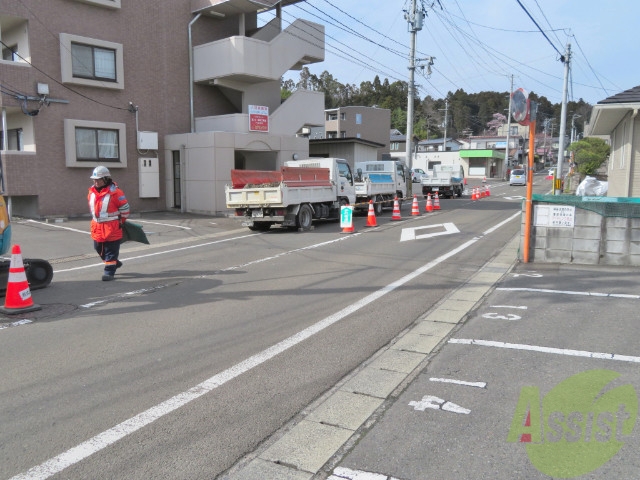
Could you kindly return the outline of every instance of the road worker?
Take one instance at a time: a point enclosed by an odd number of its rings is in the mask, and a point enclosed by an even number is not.
[[[91,227],[91,236],[94,242],[94,248],[104,263],[103,281],[110,281],[114,279],[116,270],[123,265],[119,260],[120,241],[123,236],[122,225],[129,215],[130,211],[129,205],[125,195],[112,180],[109,170],[104,166],[97,166],[90,177],[93,181],[93,186],[89,188],[88,201],[92,216]]]

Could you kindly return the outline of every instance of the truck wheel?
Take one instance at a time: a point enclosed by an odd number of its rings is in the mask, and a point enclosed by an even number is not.
[[[374,211],[377,216],[382,214],[383,210],[383,208],[382,197],[378,195],[378,196],[375,197],[374,202]]]
[[[254,224],[248,227],[251,231],[267,231],[271,228],[272,222],[255,222]]]
[[[296,218],[297,227],[303,230],[308,230],[311,228],[313,216],[313,212],[311,208],[308,204],[301,205]]]

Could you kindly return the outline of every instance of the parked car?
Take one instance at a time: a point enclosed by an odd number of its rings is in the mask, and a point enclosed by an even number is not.
[[[515,169],[511,171],[509,179],[509,184],[512,185],[526,185],[526,174],[524,169]]]
[[[416,183],[420,183],[423,177],[427,177],[426,173],[423,169],[419,168],[413,168],[415,169],[411,169],[411,172],[412,182]]]

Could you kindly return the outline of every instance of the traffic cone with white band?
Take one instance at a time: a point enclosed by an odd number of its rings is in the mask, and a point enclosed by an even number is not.
[[[399,198],[395,197],[394,202],[394,206],[391,220],[401,220],[400,208],[399,205],[398,199]]]
[[[367,222],[366,226],[369,227],[376,227],[377,225],[374,208],[373,203],[370,199],[368,213]]]
[[[420,216],[419,206],[418,205],[417,197],[415,194],[413,198],[412,211],[412,216]]]
[[[0,311],[6,314],[17,314],[39,310],[42,308],[33,302],[25,271],[20,249],[19,245],[14,245],[12,251],[12,256],[10,264],[8,282],[5,299],[5,303],[4,307],[0,307]]]

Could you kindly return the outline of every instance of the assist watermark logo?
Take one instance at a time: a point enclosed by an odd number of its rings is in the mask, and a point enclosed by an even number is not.
[[[527,454],[532,464],[541,472],[552,477],[569,478],[592,472],[607,462],[617,454],[633,430],[638,412],[638,397],[632,385],[628,384],[614,387],[610,385],[620,374],[610,370],[599,369],[584,372],[571,376],[557,385],[540,401],[539,387],[522,387],[508,436],[507,442],[525,442]]]

